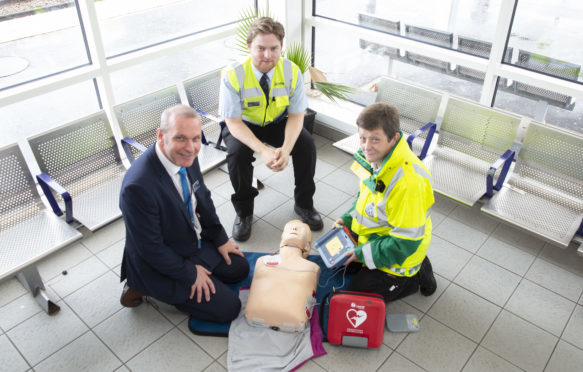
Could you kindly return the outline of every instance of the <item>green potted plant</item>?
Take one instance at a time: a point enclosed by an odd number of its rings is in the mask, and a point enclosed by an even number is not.
[[[283,49],[282,56],[288,59],[297,65],[300,71],[304,74],[309,71],[311,81],[315,89],[335,103],[337,99],[348,99],[347,95],[354,92],[355,88],[340,84],[328,82],[324,73],[316,68],[312,66],[311,55],[301,42],[293,42],[288,47]],[[241,19],[237,30],[235,42],[235,47],[245,56],[249,55],[249,51],[247,45],[247,36],[250,25],[258,18],[264,16],[273,18],[269,13],[261,11],[257,11],[252,7],[246,9],[241,12]],[[305,115],[304,121],[304,125],[309,132],[312,133],[316,112],[308,108]]]

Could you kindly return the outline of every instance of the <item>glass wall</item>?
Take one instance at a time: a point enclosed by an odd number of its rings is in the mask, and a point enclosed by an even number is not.
[[[75,68],[90,63],[82,32],[75,2],[58,0],[51,2],[56,4],[44,11],[37,9],[28,1],[11,2],[5,1],[0,1],[0,90],[29,81]]]

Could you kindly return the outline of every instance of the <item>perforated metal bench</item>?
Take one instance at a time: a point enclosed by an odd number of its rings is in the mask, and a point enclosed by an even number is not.
[[[528,69],[545,73],[554,76],[564,78],[568,80],[577,81],[582,66],[522,50],[519,50],[517,65]],[[557,106],[568,110],[572,110],[575,104],[574,100],[571,96],[536,87],[516,80],[515,85],[515,93],[535,100],[544,101],[551,105]]]
[[[121,182],[126,170],[121,161],[119,151],[106,115],[103,111],[50,130],[27,139],[42,173],[37,178],[55,213],[62,213],[58,202],[70,196],[73,202],[73,206],[66,222],[72,222],[73,218],[92,231],[96,230],[120,217],[121,213],[118,204]]]
[[[376,102],[385,102],[396,106],[399,112],[401,129],[413,151],[422,159],[426,156],[436,128],[436,122],[438,113],[442,98],[440,93],[426,89],[398,80],[386,77],[382,77],[378,84],[378,92],[376,98]],[[355,153],[359,147],[359,141],[358,132],[338,142],[334,143],[334,146],[351,154]]]
[[[50,314],[58,311],[59,307],[47,296],[43,282],[37,269],[35,263],[49,254],[82,238],[82,234],[44,206],[32,176],[17,143],[0,148],[0,210],[1,214],[0,227],[0,280],[15,275],[23,285],[30,292],[45,311]]]
[[[114,106],[114,111],[123,136],[122,145],[127,157],[131,163],[144,152],[147,147],[151,146],[156,140],[156,130],[160,125],[161,114],[164,110],[182,102],[177,86],[171,86],[121,104]],[[204,125],[204,118],[200,118],[203,120],[203,144],[199,153],[198,158],[202,173],[205,173],[225,161],[226,157],[226,153],[208,145],[204,137],[206,133]]]
[[[411,39],[425,42],[434,45],[443,46],[441,47],[451,48],[453,44],[453,33],[415,26],[409,25],[405,25],[405,35]],[[449,72],[450,66],[448,62],[440,60],[427,56],[416,53],[407,52],[406,57],[409,61],[415,64],[422,64],[427,67],[436,69],[445,72]]]
[[[548,125],[532,122],[527,131],[513,171],[504,185],[492,198],[485,203],[481,210],[486,213],[525,230],[536,236],[543,238],[559,246],[567,247],[581,225],[583,218],[583,136]]]
[[[433,187],[436,192],[470,206],[487,193],[487,175],[492,172],[491,167],[501,167],[499,173],[497,168],[495,174],[496,188],[500,188],[504,179],[498,175],[503,169],[507,170],[515,152],[511,150],[520,121],[520,117],[505,113],[460,99],[450,98],[441,125],[435,150],[423,160],[433,177]]]
[[[359,13],[358,18],[359,25],[375,30],[392,34],[400,35],[401,23],[398,21],[393,21],[377,17],[371,14]],[[372,53],[388,56],[396,58],[400,57],[399,49],[362,39],[359,39],[359,45],[361,49],[364,49]]]
[[[459,36],[458,39],[458,50],[469,54],[486,58],[489,58],[491,53],[492,43],[482,40],[474,39],[469,37]],[[471,68],[460,65],[458,66],[456,71],[458,75],[463,78],[468,78],[471,80],[483,82],[486,73]],[[504,62],[509,63],[511,59],[513,48],[506,48],[503,59]],[[502,87],[506,86],[506,80],[501,78],[500,86]]]

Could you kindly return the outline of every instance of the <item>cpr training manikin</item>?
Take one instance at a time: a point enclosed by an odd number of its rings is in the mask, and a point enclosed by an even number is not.
[[[251,326],[268,327],[284,331],[295,332],[303,331],[308,325],[315,303],[315,294],[320,273],[320,269],[317,264],[306,259],[311,247],[311,232],[308,225],[298,220],[292,220],[285,225],[282,236],[278,254],[263,256],[258,259],[255,267],[249,295],[245,310],[246,319]]]

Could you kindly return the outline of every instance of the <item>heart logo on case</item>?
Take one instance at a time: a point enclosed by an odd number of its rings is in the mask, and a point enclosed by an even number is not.
[[[367,314],[365,311],[361,310],[349,309],[346,314],[347,319],[354,328],[358,328],[362,323],[364,323],[367,318]]]

